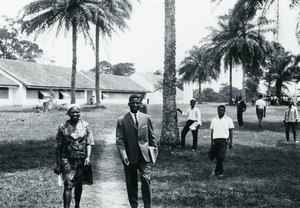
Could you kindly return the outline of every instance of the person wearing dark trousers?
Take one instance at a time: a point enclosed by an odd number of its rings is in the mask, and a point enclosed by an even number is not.
[[[263,121],[263,117],[267,116],[266,115],[266,102],[261,98],[263,98],[262,94],[259,94],[258,98],[259,98],[256,102],[256,112],[259,124],[259,130],[263,130],[262,121]]]
[[[216,165],[214,171],[214,175],[218,176],[219,177],[223,177],[224,175],[224,171],[223,162],[225,158],[227,148],[227,144],[230,149],[232,148],[233,132],[234,126],[233,122],[231,118],[225,115],[225,107],[224,105],[220,105],[219,107],[218,105],[218,116],[212,119],[210,127],[211,131],[211,147],[209,151],[209,155],[211,162],[215,157],[216,159]]]
[[[242,98],[241,94],[238,98],[237,107],[237,117],[239,126],[243,127],[241,126],[245,125],[243,123],[243,112],[247,111],[246,110],[246,104]]]
[[[157,148],[157,143],[154,134],[152,123],[149,115],[139,112],[139,108],[141,103],[139,95],[131,95],[129,98],[129,102],[130,112],[127,113],[119,118],[117,122],[116,133],[116,143],[119,155],[123,163],[125,175],[128,198],[131,207],[136,208],[138,207],[138,170],[141,175],[141,186],[143,202],[145,208],[151,208],[151,197],[150,176],[152,168],[154,162],[151,158],[149,148],[153,147],[156,150],[154,154],[157,156],[158,153]]]
[[[193,97],[190,101],[190,105],[191,107],[185,112],[181,112],[183,111],[178,108],[177,110],[183,115],[188,117],[188,119],[182,131],[181,132],[181,147],[184,148],[185,148],[185,138],[189,130],[193,131],[192,132],[193,138],[193,144],[192,149],[195,150],[197,149],[198,137],[198,130],[201,125],[202,125],[201,120],[201,114],[200,110],[195,106],[196,101]]]
[[[299,119],[298,116],[298,112],[297,107],[294,106],[291,98],[289,98],[287,102],[288,105],[287,106],[285,110],[284,119],[283,121],[286,127],[286,141],[289,142],[289,134],[290,128],[292,128],[293,138],[294,138],[294,142],[298,143],[296,136],[296,126]]]

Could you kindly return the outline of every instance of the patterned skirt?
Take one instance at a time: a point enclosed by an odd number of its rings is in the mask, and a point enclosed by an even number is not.
[[[92,178],[91,166],[90,165],[86,166],[84,164],[85,159],[83,158],[78,159],[76,158],[63,158],[62,161],[62,172],[64,183],[64,187],[70,189],[78,185],[86,184],[90,184],[89,185],[93,183]]]

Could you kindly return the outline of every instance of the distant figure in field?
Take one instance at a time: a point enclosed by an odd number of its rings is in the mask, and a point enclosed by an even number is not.
[[[63,194],[64,208],[69,208],[70,206],[72,195],[72,190],[74,187],[75,204],[75,208],[79,208],[83,188],[83,184],[92,184],[92,178],[86,178],[86,175],[92,176],[85,171],[86,169],[91,173],[90,165],[91,147],[94,143],[93,135],[89,124],[83,120],[79,119],[81,110],[79,106],[75,104],[70,104],[67,109],[67,113],[69,116],[71,118],[64,123],[60,125],[56,137],[57,142],[56,153],[56,162],[57,164],[53,171],[57,174],[62,174],[64,183],[64,190]]]
[[[148,114],[147,105],[142,103],[143,100],[143,96],[140,96],[141,103],[140,106],[139,111],[143,113]]]
[[[239,126],[243,126],[243,112],[247,111],[246,110],[246,104],[242,98],[241,94],[238,98],[237,107],[237,117]]]
[[[286,127],[286,140],[288,143],[289,139],[289,132],[290,128],[292,128],[293,138],[294,138],[294,142],[298,143],[296,136],[296,131],[295,126],[296,126],[299,119],[298,115],[298,111],[296,106],[294,106],[294,103],[291,98],[288,98],[287,104],[288,104],[286,108],[285,109],[284,119],[283,121]]]
[[[251,101],[252,106],[254,106],[255,102],[255,98],[252,98]]]
[[[219,115],[212,119],[210,126],[211,132],[211,147],[209,152],[209,156],[211,161],[215,158],[216,158],[216,166],[214,172],[215,175],[219,177],[223,177],[224,175],[224,171],[223,162],[225,158],[227,148],[227,144],[230,149],[232,148],[233,132],[234,126],[233,122],[231,118],[225,115],[225,107],[224,105],[220,105],[217,109]]]
[[[262,121],[264,116],[265,118],[266,114],[266,102],[262,99],[263,97],[261,93],[258,97],[259,98],[256,102],[256,113],[258,118],[259,126],[259,130],[263,130]]]
[[[92,96],[90,99],[90,105],[94,105],[95,103],[95,96]]]
[[[184,148],[185,148],[185,139],[186,135],[190,129],[192,131],[193,139],[193,144],[192,149],[195,150],[197,149],[198,137],[198,130],[202,124],[201,119],[201,114],[200,110],[195,106],[196,101],[193,97],[190,101],[190,105],[191,107],[185,112],[181,112],[183,111],[178,108],[177,110],[183,115],[188,117],[186,124],[181,132],[181,147]]]

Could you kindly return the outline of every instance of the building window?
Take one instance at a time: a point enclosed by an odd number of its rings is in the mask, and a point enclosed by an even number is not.
[[[40,91],[39,89],[38,94],[38,99],[44,99],[52,97],[50,96],[50,92],[46,91]]]
[[[9,99],[9,88],[5,88],[1,87],[0,90],[0,99]]]
[[[26,98],[29,99],[38,99],[38,90],[28,89],[26,91]]]
[[[77,91],[76,92],[76,99],[84,99],[85,98],[85,94],[84,90],[79,90]]]
[[[70,92],[63,91],[59,91],[59,99],[69,99],[70,97]]]

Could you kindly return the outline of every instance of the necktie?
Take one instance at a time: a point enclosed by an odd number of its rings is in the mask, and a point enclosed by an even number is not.
[[[134,114],[136,127],[138,128],[138,125],[137,116],[138,115]]]

